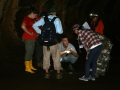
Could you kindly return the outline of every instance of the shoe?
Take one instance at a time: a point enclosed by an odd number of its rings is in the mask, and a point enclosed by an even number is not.
[[[75,71],[72,65],[70,63],[68,67],[71,71]]]
[[[63,67],[61,67],[60,71],[61,69],[61,71],[65,71]]]
[[[95,81],[95,78],[93,77],[91,77],[91,74],[88,79],[94,81]]]
[[[50,75],[51,74],[47,73],[45,75],[45,79],[49,79]]]
[[[73,74],[73,72],[69,72],[69,74]]]
[[[95,78],[91,78],[92,81],[95,81]]]
[[[85,78],[85,74],[82,78],[79,78],[79,80],[88,81],[88,78]]]
[[[61,73],[57,73],[56,78],[57,79],[61,79],[62,77]]]
[[[43,67],[43,64],[42,63],[38,63],[37,66],[39,67]]]

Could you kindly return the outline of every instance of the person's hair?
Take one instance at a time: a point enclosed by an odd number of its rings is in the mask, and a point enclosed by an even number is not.
[[[34,7],[30,7],[28,10],[28,14],[35,13],[33,14],[38,14],[38,10]]]
[[[63,38],[68,38],[68,36],[66,35],[62,35],[61,37],[61,41]]]
[[[39,15],[40,17],[45,16],[47,16],[47,13],[44,11],[42,11]]]

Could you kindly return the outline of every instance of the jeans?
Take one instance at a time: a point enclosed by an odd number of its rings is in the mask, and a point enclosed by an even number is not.
[[[62,61],[60,62],[71,62],[69,63],[73,64],[77,61],[78,57],[73,56],[75,55],[69,54],[67,56],[65,55],[61,56]]]
[[[92,49],[90,49],[90,51],[88,55],[88,60],[86,60],[85,67],[85,78],[88,78],[89,76],[90,71],[89,73],[90,70],[90,66],[92,63],[92,74],[91,75],[94,79],[95,77],[97,65],[97,61],[98,57],[101,52],[102,48],[102,45],[100,45]]]

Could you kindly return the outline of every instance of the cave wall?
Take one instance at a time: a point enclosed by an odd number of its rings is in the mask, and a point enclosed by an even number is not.
[[[58,9],[59,13],[59,18],[61,19],[64,30],[65,33],[69,33],[71,32],[71,28],[74,23],[76,23],[83,24],[85,20],[89,22],[90,21],[89,14],[92,11],[98,11],[100,13],[100,17],[102,18],[105,25],[105,33],[108,37],[111,36],[111,33],[117,33],[113,31],[115,31],[115,30],[110,29],[112,28],[117,30],[119,27],[120,22],[119,24],[120,17],[119,19],[120,9],[120,5],[119,7],[120,1],[118,0],[87,0],[30,0],[32,1],[26,0],[24,1],[24,5],[23,2],[23,0],[20,0],[19,2],[19,6],[20,6],[22,10],[20,15],[19,13],[18,16],[20,16],[16,18],[18,18],[22,15],[21,18],[22,19],[24,15],[23,14],[25,12],[26,8],[27,8],[31,5],[36,7],[38,10],[42,10],[49,11],[47,10],[51,7],[56,7]],[[18,26],[16,28],[20,26],[18,24]],[[117,28],[114,27],[116,26]],[[19,19],[15,19],[17,20]],[[18,29],[20,29],[19,27]],[[21,21],[20,22],[21,24]]]
[[[118,0],[0,0],[0,33],[3,33],[3,35],[2,37],[6,38],[6,40],[10,41],[10,39],[12,40],[16,40],[15,43],[19,43],[17,42],[21,37],[22,31],[20,26],[23,18],[25,15],[26,10],[31,6],[35,6],[38,10],[43,10],[48,11],[49,8],[52,7],[52,6],[57,8],[59,12],[59,18],[61,19],[64,30],[64,32],[69,33],[68,31],[71,31],[71,28],[74,23],[84,24],[84,21],[89,21],[89,14],[91,11],[95,11],[95,10],[99,12],[101,17],[102,18],[105,25],[105,33],[107,34],[111,34],[108,32],[112,32],[108,29],[115,26],[113,25],[116,25],[116,27],[119,27],[120,22],[119,24],[120,17],[119,19],[120,11],[120,1]]]
[[[89,17],[89,13],[92,11],[96,11],[95,10],[99,12],[101,17],[102,18],[105,25],[105,35],[111,38],[112,36],[112,39],[114,35],[118,35],[119,37],[119,32],[120,26],[119,28],[120,22],[119,23],[120,17],[120,0],[0,0],[0,51],[1,49],[0,53],[3,55],[7,53],[7,55],[11,55],[12,48],[10,47],[15,47],[24,48],[23,41],[22,43],[21,36],[23,32],[24,31],[20,28],[22,20],[26,14],[26,10],[31,6],[33,6],[37,8],[38,10],[42,10],[49,11],[47,10],[51,7],[56,7],[58,10],[59,14],[59,18],[61,19],[64,31],[64,33],[68,34],[69,36],[69,38],[73,38],[73,35],[71,34],[72,30],[71,28],[74,23],[84,24],[84,21],[90,21]],[[16,53],[15,50],[14,53]]]

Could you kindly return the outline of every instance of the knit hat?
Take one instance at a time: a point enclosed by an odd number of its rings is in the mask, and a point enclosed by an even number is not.
[[[79,30],[80,26],[79,24],[74,24],[72,28],[74,30]]]

